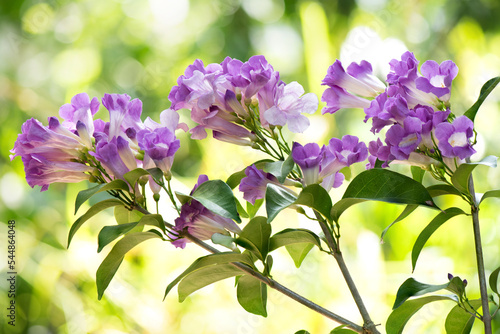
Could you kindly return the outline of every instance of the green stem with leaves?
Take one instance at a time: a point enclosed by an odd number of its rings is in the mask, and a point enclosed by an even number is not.
[[[360,294],[352,277],[345,262],[339,247],[338,242],[335,241],[332,232],[324,218],[319,213],[315,211],[316,216],[324,234],[328,245],[331,251],[331,255],[335,258],[344,278],[363,320],[363,333],[372,334],[380,333],[371,319]]]
[[[230,264],[246,273],[254,277],[271,288],[283,294],[316,312],[359,333],[369,333],[362,327],[324,308],[302,296],[293,291],[271,278],[265,276],[246,265],[238,262],[234,262]],[[213,254],[221,252],[219,250],[199,239],[189,234],[186,233],[182,235],[197,245]],[[136,205],[133,209],[145,214],[149,214],[151,213],[140,206]],[[164,222],[167,227],[172,229],[173,225],[167,222]]]
[[[483,313],[482,320],[484,324],[485,334],[492,334],[492,323],[491,325],[492,318],[489,309],[489,302],[486,279],[484,261],[480,231],[479,216],[479,208],[476,201],[476,197],[472,175],[469,177],[469,192],[471,196],[471,209],[476,256],[478,271],[479,283],[481,298]]]

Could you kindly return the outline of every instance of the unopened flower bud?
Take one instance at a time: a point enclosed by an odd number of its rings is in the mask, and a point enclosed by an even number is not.
[[[154,201],[157,202],[160,200],[160,194],[158,193],[154,193],[153,196]]]
[[[140,177],[138,181],[138,183],[142,186],[146,185],[149,179],[147,175],[144,175]]]
[[[454,276],[450,273],[448,273],[448,279],[451,280],[452,280]]]

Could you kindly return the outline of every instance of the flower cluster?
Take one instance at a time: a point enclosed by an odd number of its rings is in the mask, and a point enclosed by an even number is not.
[[[124,174],[138,167],[151,168],[156,167],[169,174],[175,153],[181,144],[175,136],[175,129],[180,128],[187,130],[184,124],[179,124],[179,115],[174,110],[168,109],[162,112],[160,125],[148,117],[143,123],[141,120],[142,102],[125,94],[105,94],[101,102],[109,112],[109,122],[93,118],[101,105],[97,98],[90,99],[86,92],[74,96],[71,101],[60,108],[59,114],[64,121],[60,123],[57,117],[49,117],[49,126],[43,126],[37,119],[31,119],[23,124],[22,132],[18,137],[12,152],[11,159],[21,156],[25,169],[27,182],[31,186],[39,185],[44,192],[52,182],[77,182],[90,179],[105,182],[118,178],[122,180]],[[151,187],[158,192],[157,186],[151,182]]]
[[[312,114],[318,109],[318,99],[313,93],[304,94],[304,90],[300,84],[293,82],[287,85],[280,80],[280,76],[266,60],[263,56],[254,56],[244,63],[239,60],[228,57],[220,64],[215,63],[205,66],[201,60],[196,60],[192,65],[188,66],[184,74],[177,79],[177,86],[173,87],[169,95],[173,110],[184,108],[191,110],[191,119],[198,125],[190,130],[193,139],[202,139],[207,136],[206,129],[213,130],[213,137],[219,140],[241,145],[252,145],[262,140],[260,133],[262,128],[281,127],[288,125],[289,130],[293,132],[303,132],[309,125],[309,121],[302,113]]]
[[[360,64],[352,63],[345,71],[338,59],[330,68],[322,84],[329,86],[325,91],[322,98],[327,104],[322,113],[332,113],[341,108],[363,108],[366,114],[365,121],[372,120],[372,132],[377,133],[386,128],[384,143],[379,139],[369,144],[369,167],[374,167],[377,159],[383,162],[382,166],[386,166],[391,162],[404,162],[428,168],[432,165],[437,166],[447,161],[451,163],[450,169],[462,160],[471,156],[475,151],[472,147],[472,138],[474,134],[472,121],[465,116],[455,117],[450,110],[450,91],[452,82],[458,72],[457,67],[450,59],[439,64],[431,60],[425,62],[418,71],[418,61],[411,52],[405,52],[399,60],[393,59],[390,63],[390,71],[384,84],[373,75],[371,65],[364,60]]]

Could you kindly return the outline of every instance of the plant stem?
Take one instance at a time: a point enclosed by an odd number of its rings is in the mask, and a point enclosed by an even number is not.
[[[367,333],[364,328],[332,312],[322,307],[302,296],[284,286],[271,278],[265,276],[246,265],[241,263],[233,262],[232,265],[254,277],[271,288],[276,290],[314,311],[351,329],[359,333]],[[199,246],[212,253],[219,253],[218,250],[199,239],[191,235],[186,235],[186,238]]]
[[[322,307],[302,296],[284,286],[271,278],[265,276],[246,265],[241,263],[233,262],[232,265],[254,277],[271,288],[276,290],[296,301],[312,310],[353,330],[359,333],[371,333],[366,331],[364,328],[330,311]],[[183,235],[192,242],[204,249],[214,254],[220,252],[220,251],[199,239],[189,234]],[[137,205],[133,208],[145,214],[150,214],[147,210]],[[167,222],[164,222],[167,227],[173,228],[173,225]],[[372,332],[377,333],[379,332]]]
[[[491,323],[492,319],[489,309],[489,303],[485,273],[484,259],[483,254],[479,221],[479,208],[476,201],[476,197],[472,175],[470,175],[469,182],[469,189],[472,199],[471,212],[472,216],[474,237],[475,244],[476,258],[478,270],[479,283],[481,298],[483,313],[482,320],[484,324],[485,334],[492,334],[492,327]]]
[[[332,233],[323,217],[315,211],[315,213],[321,227],[333,256],[337,262],[348,287],[359,311],[362,317],[364,323],[363,325],[364,333],[371,333],[375,334],[379,332],[371,319],[352,277],[347,267],[337,242],[333,239]]]

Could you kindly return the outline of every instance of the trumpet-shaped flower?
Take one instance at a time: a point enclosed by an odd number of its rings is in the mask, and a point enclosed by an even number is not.
[[[281,185],[276,178],[271,174],[263,171],[259,169],[255,165],[249,166],[245,169],[245,177],[242,179],[239,186],[239,190],[243,193],[243,198],[254,205],[257,199],[261,199],[265,197],[265,195],[267,184],[271,183],[282,186]]]
[[[438,146],[443,156],[451,158],[457,157],[463,159],[469,157],[476,152],[472,147],[471,140],[473,136],[473,123],[467,116],[459,116],[452,123],[444,122],[440,124],[436,127],[435,134],[438,141]]]

